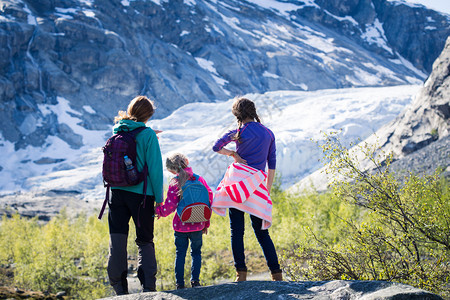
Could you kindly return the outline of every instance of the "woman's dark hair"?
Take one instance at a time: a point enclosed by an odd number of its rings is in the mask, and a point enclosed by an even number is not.
[[[117,116],[116,116],[114,121],[117,122],[121,120],[132,120],[138,122],[144,122],[148,120],[154,113],[155,109],[153,102],[145,96],[137,96],[130,102],[128,106],[127,111],[119,111]]]
[[[238,141],[240,137],[240,128],[242,127],[243,123],[244,120],[249,119],[255,120],[260,123],[261,123],[260,119],[256,112],[256,108],[254,102],[244,97],[238,97],[234,102],[232,108],[232,112],[235,117],[236,117],[238,125],[238,130],[236,134],[233,138],[233,139]]]

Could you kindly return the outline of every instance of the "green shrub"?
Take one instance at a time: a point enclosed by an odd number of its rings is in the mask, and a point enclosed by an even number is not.
[[[448,189],[448,181],[442,179],[436,174],[432,176],[410,174],[407,178],[401,181],[395,178],[389,171],[390,157],[375,158],[375,149],[363,144],[359,150],[374,166],[373,172],[365,171],[358,165],[357,152],[346,150],[334,136],[328,136],[327,141],[323,147],[326,156],[330,162],[330,172],[335,180],[332,185],[335,201],[345,202],[365,210],[363,221],[354,218],[342,217],[344,234],[335,243],[323,238],[315,231],[311,236],[286,252],[284,265],[289,275],[296,280],[318,280],[341,279],[366,280],[384,280],[400,282],[426,289],[444,296],[449,296],[450,256],[450,205]]]
[[[448,182],[436,176],[410,176],[404,181],[397,181],[389,171],[389,160],[382,163],[373,159],[376,169],[374,173],[362,172],[356,163],[356,156],[340,145],[336,139],[330,137],[324,148],[328,153],[327,157],[332,163],[335,181],[333,191],[322,193],[289,194],[281,189],[280,178],[278,174],[272,190],[273,211],[273,223],[269,231],[276,247],[285,273],[294,280],[369,279],[398,281],[427,289],[444,296],[448,295],[449,265],[449,239],[450,227]],[[21,288],[55,293],[64,290],[71,298],[94,299],[112,295],[106,272],[109,237],[106,217],[101,222],[94,216],[89,217],[81,215],[71,219],[63,212],[47,223],[42,223],[35,219],[27,219],[16,215],[11,218],[3,217],[0,223],[0,267],[14,271],[14,285]],[[235,279],[230,242],[229,218],[213,214],[209,231],[203,240],[201,281],[207,285]],[[172,227],[172,216],[155,220],[155,246],[158,265],[157,290],[175,289],[174,264],[175,256],[174,233]],[[245,243],[247,263],[250,272],[258,273],[268,271],[262,251],[253,233],[250,218],[246,214]],[[137,248],[135,242],[134,226],[131,225],[128,242],[129,264],[136,267]],[[190,276],[190,256],[188,251],[185,269],[185,279],[187,284]],[[366,155],[372,159],[371,150],[365,149]]]
[[[95,299],[112,295],[112,290],[109,285],[106,271],[109,237],[108,227],[106,218],[100,221],[94,216],[88,217],[81,215],[71,219],[63,212],[46,223],[16,215],[11,218],[3,217],[0,223],[0,267],[14,270],[14,285],[24,289],[54,293],[65,291],[70,297],[82,299]],[[203,261],[201,279],[204,284],[212,284],[225,280],[232,280],[234,275],[233,260],[230,247],[230,231],[228,218],[213,214],[209,231],[204,237],[202,252]],[[174,234],[171,216],[155,220],[155,248],[158,265],[157,284],[158,290],[169,290],[175,288],[174,264],[175,256]],[[250,220],[247,220],[245,241],[249,256],[249,267],[256,271],[264,258],[251,229]],[[129,266],[137,267],[137,247],[135,243],[136,236],[134,227],[131,223],[128,241]],[[185,269],[186,282],[189,282],[190,270],[190,256],[188,251]]]
[[[59,216],[41,226],[36,219],[27,219],[16,215],[9,219],[3,216],[0,228],[0,263],[1,267],[13,266],[14,274],[14,281],[17,286],[27,289],[54,293],[65,291],[72,297],[85,299],[98,298],[108,294],[109,287],[105,284],[107,281],[105,264],[106,260],[108,241],[104,239],[107,228],[103,222],[99,222],[93,217],[79,216],[71,221],[63,211]]]

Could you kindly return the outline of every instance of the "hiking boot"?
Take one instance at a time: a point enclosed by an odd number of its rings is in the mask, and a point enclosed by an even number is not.
[[[186,287],[183,285],[177,284],[176,287],[177,290],[183,289]]]
[[[122,282],[121,282],[112,286],[117,296],[124,295],[125,295],[129,294],[127,285]]]
[[[235,282],[246,281],[247,273],[247,271],[236,271],[236,278]]]
[[[279,271],[275,271],[271,273],[272,279],[272,281],[283,281],[282,272],[280,269]]]
[[[146,292],[156,292],[156,289],[152,288],[143,288],[143,292],[145,293]]]
[[[191,281],[191,286],[192,288],[196,287],[200,287],[201,285],[199,281]]]

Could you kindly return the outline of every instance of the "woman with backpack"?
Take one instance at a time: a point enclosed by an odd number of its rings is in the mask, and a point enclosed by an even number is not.
[[[237,118],[238,128],[228,132],[214,143],[213,150],[220,154],[233,157],[235,162],[228,167],[225,175],[215,193],[212,208],[218,214],[224,216],[228,208],[229,213],[231,232],[231,243],[236,273],[236,281],[246,281],[247,271],[244,252],[244,214],[249,212],[253,230],[262,249],[273,280],[282,281],[282,275],[275,248],[268,231],[272,220],[272,204],[270,196],[270,192],[274,179],[276,163],[276,156],[275,137],[271,130],[261,124],[255,105],[251,100],[242,97],[235,100],[232,107],[232,113]],[[236,151],[223,148],[231,142],[236,143]],[[268,165],[268,172],[264,171]]]
[[[185,155],[178,153],[170,155],[166,160],[166,168],[173,174],[177,176],[170,181],[165,204],[156,208],[156,214],[158,217],[165,217],[176,211],[173,220],[173,226],[175,238],[176,253],[175,264],[175,269],[176,285],[177,289],[185,289],[184,274],[185,259],[189,242],[191,245],[191,287],[196,287],[201,285],[199,280],[201,265],[202,234],[206,234],[210,224],[209,219],[211,215],[210,204],[213,198],[213,194],[209,186],[203,178],[193,173],[192,168],[189,167],[189,161]],[[186,220],[182,210],[189,202],[198,209],[195,213],[192,209],[187,212]],[[192,186],[198,181],[201,185],[192,190]],[[184,199],[191,195],[195,196],[195,199]],[[202,202],[208,204],[202,206]]]
[[[151,100],[144,96],[138,96],[130,102],[126,112],[120,111],[115,119],[114,134],[123,134],[141,131],[135,137],[136,158],[135,165],[137,171],[146,175],[140,183],[129,186],[111,186],[111,199],[109,203],[109,211],[108,220],[110,236],[110,249],[107,269],[110,283],[117,295],[128,294],[127,273],[128,269],[127,262],[127,242],[130,218],[133,218],[136,229],[136,243],[138,247],[138,276],[144,292],[156,291],[156,280],[157,266],[153,241],[154,233],[154,207],[163,202],[163,174],[162,159],[158,139],[155,131],[145,125],[153,114],[155,109]]]

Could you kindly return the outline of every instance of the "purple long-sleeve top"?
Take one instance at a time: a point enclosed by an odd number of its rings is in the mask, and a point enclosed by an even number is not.
[[[235,142],[236,144],[236,151],[240,157],[246,160],[248,165],[257,169],[265,171],[266,165],[267,162],[268,169],[276,169],[276,152],[275,137],[272,131],[260,123],[258,122],[247,122],[240,129],[236,129],[230,131],[217,140],[213,148],[215,152],[219,151],[224,147],[231,142]],[[234,138],[238,130],[240,131],[240,141],[235,141]]]
[[[178,195],[178,188],[176,180],[172,180],[169,186],[166,199],[163,205],[159,206],[155,208],[155,213],[162,217],[166,217],[175,212],[179,203],[181,199]],[[173,219],[172,223],[174,231],[183,232],[193,232],[202,230],[205,228],[209,228],[210,224],[210,221],[203,222],[197,223],[183,223],[177,213],[175,213]],[[199,181],[207,188],[209,195],[209,199],[212,204],[213,194],[210,188],[204,179],[199,175]],[[193,176],[192,168],[188,167],[184,169],[192,178]]]

